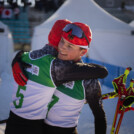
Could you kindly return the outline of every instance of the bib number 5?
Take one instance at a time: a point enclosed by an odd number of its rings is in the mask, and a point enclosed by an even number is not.
[[[26,91],[26,86],[19,86],[17,91],[16,96],[18,99],[13,101],[14,106],[16,107],[14,108],[21,108],[23,103],[24,95],[21,93],[20,92],[21,90]]]

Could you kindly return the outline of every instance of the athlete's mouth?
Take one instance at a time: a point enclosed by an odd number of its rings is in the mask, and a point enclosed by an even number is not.
[[[67,55],[67,54],[60,52],[58,53],[61,55]]]

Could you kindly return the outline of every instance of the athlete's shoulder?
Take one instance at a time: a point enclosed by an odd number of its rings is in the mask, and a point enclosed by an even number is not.
[[[47,55],[57,56],[57,50],[51,46],[47,44],[42,48],[37,50],[35,50],[30,52],[30,58],[34,60],[34,59],[38,59],[43,57]]]

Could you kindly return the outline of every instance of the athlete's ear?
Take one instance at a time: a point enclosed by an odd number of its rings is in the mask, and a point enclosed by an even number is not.
[[[87,49],[82,49],[81,52],[81,56],[85,55],[87,53]]]

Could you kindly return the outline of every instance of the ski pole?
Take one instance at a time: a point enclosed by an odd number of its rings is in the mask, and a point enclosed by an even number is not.
[[[103,94],[102,97],[103,101],[105,99],[112,99],[119,96],[118,95],[116,92],[111,92],[109,93]]]
[[[118,100],[114,116],[113,124],[112,125],[111,134],[118,134],[123,118],[125,112],[132,110],[134,111],[134,108],[130,106],[133,104],[133,101],[128,105],[125,106],[124,104],[124,100],[125,102],[127,98],[125,97],[134,96],[134,91],[133,84],[134,86],[134,82],[133,78],[130,82],[130,86],[126,89],[126,83],[127,77],[129,73],[132,69],[133,68],[129,67],[123,72],[125,73],[121,75],[113,80],[112,83],[114,87],[114,92],[107,93],[102,95],[102,99],[111,99],[117,97],[119,97]],[[118,121],[117,126],[116,126],[117,118],[120,113],[120,116]],[[115,128],[116,127],[116,130]]]
[[[121,114],[119,119],[118,124],[116,128],[115,134],[118,134],[120,128],[123,118],[125,112],[132,110],[134,110],[134,108],[130,107],[125,108],[123,107],[122,111],[121,109]],[[131,95],[131,90],[133,93],[132,89],[134,84],[134,80],[132,79],[131,78],[130,85],[127,89],[128,93],[127,92],[127,96]],[[126,95],[124,98],[125,100]],[[124,101],[123,99],[122,102]],[[123,106],[123,103],[122,104]]]
[[[123,109],[120,116],[116,129],[115,134],[118,134],[122,121],[125,111],[124,107]]]
[[[114,116],[113,124],[112,125],[111,134],[114,134],[116,122],[117,120],[119,108],[120,107],[119,98],[118,100],[115,113]]]
[[[117,95],[119,98],[117,104],[115,113],[113,122],[111,132],[111,134],[114,134],[116,123],[118,115],[120,110],[121,102],[121,97],[126,95],[123,94],[126,94],[126,90],[125,85],[127,77],[130,71],[132,70],[131,67],[130,67],[126,68],[126,69],[123,75],[119,76],[119,77],[114,79],[112,82],[113,85],[116,93],[117,93]],[[124,111],[120,117],[120,119],[117,126],[116,133],[117,134],[119,130],[122,120],[124,113]]]

